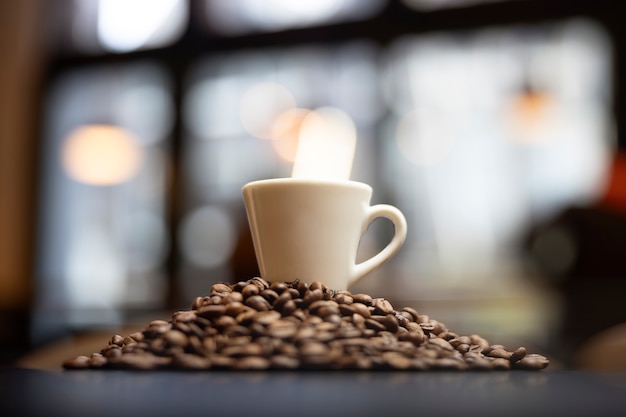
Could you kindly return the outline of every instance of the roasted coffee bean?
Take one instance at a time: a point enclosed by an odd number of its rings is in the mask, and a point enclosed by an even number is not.
[[[90,364],[90,358],[86,356],[81,355],[71,359],[69,359],[63,362],[62,366],[66,369],[85,369],[89,368]]]
[[[113,365],[122,365],[127,368],[141,370],[147,370],[169,366],[172,362],[172,357],[161,357],[149,354],[132,354],[123,355],[109,361]]]
[[[339,316],[340,315],[340,311],[338,306],[332,305],[324,305],[317,310],[317,314],[324,319],[328,320],[330,316],[335,315]]]
[[[443,357],[445,358],[440,358],[436,361],[433,364],[436,369],[445,370],[462,370],[467,368],[469,366],[465,362],[461,360],[457,360],[449,357]]]
[[[424,331],[429,333],[433,333],[435,326],[434,324],[429,321],[427,322],[419,323],[420,326]]]
[[[276,320],[269,324],[267,332],[268,335],[279,339],[285,339],[292,338],[296,333],[298,328],[297,324],[289,320],[284,319]]]
[[[370,319],[365,319],[365,326],[370,329],[378,332],[386,330],[386,326],[373,319],[369,318]]]
[[[527,352],[525,347],[520,347],[514,351],[509,358],[509,361],[513,364],[514,364],[519,361],[526,356]]]
[[[303,306],[308,306],[317,301],[322,300],[324,296],[323,291],[319,288],[306,292],[303,298]]]
[[[445,331],[447,331],[446,330],[442,323],[438,322],[437,320],[433,320],[431,319],[429,323],[432,325],[432,333],[438,335]]]
[[[282,314],[277,311],[273,310],[268,310],[270,311],[263,311],[256,313],[253,319],[256,322],[264,325],[268,325],[280,319],[281,315]]]
[[[248,325],[248,329],[250,330],[250,334],[253,338],[257,338],[266,334],[266,330],[265,326],[260,323],[256,322],[253,321],[252,323]]]
[[[262,370],[267,369],[271,366],[271,362],[266,358],[258,356],[249,356],[237,360],[234,364],[234,369],[245,370]]]
[[[183,353],[174,356],[172,360],[172,364],[177,367],[182,369],[197,370],[203,370],[211,368],[211,363],[209,359],[205,357],[193,354]]]
[[[387,300],[383,298],[377,298],[372,301],[372,306],[373,304],[375,314],[380,314],[385,315],[390,314],[394,312],[394,309],[391,303]]]
[[[258,311],[265,311],[270,310],[271,307],[269,303],[262,296],[258,295],[252,295],[245,300],[245,304],[250,307]]]
[[[443,331],[436,336],[447,341],[449,341],[455,339],[458,335],[455,334],[455,333],[445,330]]]
[[[279,295],[274,291],[270,289],[266,289],[262,291],[261,290],[260,294],[263,298],[267,300],[269,304],[274,304],[274,302],[278,299]]]
[[[371,305],[373,300],[371,296],[367,294],[356,294],[352,296],[355,303],[360,303],[369,306]]]
[[[194,310],[196,310],[202,306],[203,298],[204,297],[196,297],[193,301],[191,305],[191,309]]]
[[[469,369],[476,370],[492,370],[492,364],[490,360],[485,357],[469,357],[465,356],[465,361]]]
[[[403,334],[399,336],[399,340],[404,341],[408,341],[412,343],[416,346],[420,345],[424,342],[425,336],[423,332],[417,332],[407,331],[409,332]]]
[[[137,342],[139,342],[143,341],[144,336],[142,332],[135,332],[129,335],[129,337],[130,337]]]
[[[292,356],[284,355],[275,355],[270,358],[270,364],[272,368],[283,369],[297,369],[300,365],[300,361],[296,358]]]
[[[348,304],[348,305],[353,303],[354,301],[353,297],[349,295],[344,293],[339,293],[341,294],[336,294],[333,298],[334,301],[341,305]]]
[[[118,357],[122,355],[122,350],[120,347],[116,346],[109,346],[111,347],[105,349],[102,353],[105,357],[109,358],[113,358]]]
[[[507,370],[511,367],[510,363],[507,359],[501,358],[495,358],[491,360],[491,366],[493,369],[500,370]]]
[[[182,332],[178,330],[170,330],[163,334],[163,339],[171,346],[178,346],[183,347],[187,346],[188,342],[188,337]]]
[[[231,292],[222,297],[222,303],[227,305],[232,303],[235,302],[243,302],[244,297],[243,297],[242,293],[238,292]]]
[[[186,334],[187,334],[191,333],[191,329],[188,323],[182,322],[178,322],[174,320],[172,322],[172,329],[181,331],[182,332]]]
[[[460,344],[456,346],[456,350],[461,353],[464,354],[468,352],[470,348],[470,345],[466,344]]]
[[[316,336],[317,332],[314,326],[307,326],[305,327],[300,327],[296,332],[294,336],[295,341],[300,341],[300,342],[308,339],[312,339]]]
[[[297,282],[297,284],[295,284],[293,288],[295,288],[297,289],[299,293],[299,297],[303,297],[306,293],[308,290],[308,284],[304,282]]]
[[[268,289],[270,284],[267,281],[260,277],[255,277],[251,279],[250,282],[251,283],[258,286],[260,291],[263,291],[264,289]]]
[[[349,291],[333,291],[320,282],[306,283],[300,281],[269,283],[260,277],[233,284],[214,284],[209,295],[195,298],[189,311],[175,311],[170,321],[154,320],[141,332],[135,332],[128,336],[114,335],[100,353],[77,357],[64,362],[65,369],[158,369],[167,368],[197,370],[220,369],[346,369],[378,369],[419,370],[440,369],[452,371],[475,370],[542,370],[550,363],[544,356],[527,353],[523,347],[510,351],[477,335],[461,336],[447,329],[444,324],[409,307],[396,311],[390,301],[365,294],[353,294]]]
[[[462,344],[470,345],[471,343],[471,338],[470,338],[467,336],[461,336],[452,339],[448,341],[452,346],[456,347]]]
[[[221,305],[206,305],[199,308],[196,313],[199,316],[204,318],[211,319],[217,318],[225,314],[227,306],[219,304]]]
[[[398,321],[393,314],[387,314],[383,319],[381,322],[386,328],[389,332],[394,333],[398,331],[399,326]]]
[[[308,307],[309,312],[316,316],[318,311],[321,307],[332,305],[329,303],[333,303],[338,309],[338,307],[337,303],[333,301],[323,300],[319,300],[312,302]]]
[[[494,349],[491,349],[487,355],[488,356],[494,358],[500,358],[509,360],[512,355],[512,352],[509,352],[502,348],[498,347]]]
[[[283,291],[274,302],[273,304],[274,308],[280,310],[284,304],[288,301],[292,301],[294,299],[293,298],[292,294],[288,291]]]
[[[230,357],[237,358],[248,356],[256,356],[265,354],[265,349],[258,343],[253,342],[241,345],[237,345],[227,346],[220,351],[221,354],[225,355]]]
[[[285,283],[281,282],[273,282],[270,286],[269,288],[274,291],[278,294],[280,295],[281,294],[288,288],[289,288]]]
[[[109,344],[111,345],[115,345],[121,347],[123,346],[124,337],[123,337],[119,335],[114,335],[110,341]]]
[[[235,317],[238,324],[245,326],[248,326],[253,320],[257,312],[256,310],[252,309],[250,309],[239,314]]]
[[[194,311],[178,311],[173,314],[172,319],[173,321],[178,322],[190,322],[196,319],[196,315]]]
[[[226,306],[226,308],[224,314],[229,315],[227,316],[235,317],[237,316],[246,310],[246,306],[240,302],[235,301],[230,303]]]
[[[344,316],[351,316],[353,313],[354,315],[354,310],[350,305],[346,304],[339,304],[338,308],[341,315]]]
[[[405,307],[401,310],[408,313],[411,315],[413,321],[417,321],[419,316],[418,311],[410,307]]]
[[[399,354],[395,352],[386,352],[382,354],[383,358],[390,367],[394,369],[408,369],[411,367],[412,363],[411,359],[403,355]]]
[[[294,301],[290,299],[282,306],[282,308],[281,312],[283,316],[290,316],[294,314],[295,311],[296,313],[297,307]]]
[[[221,283],[216,283],[218,284],[214,284],[211,288],[211,293],[228,293],[232,292],[232,288],[229,285]]]
[[[244,298],[247,298],[251,296],[257,295],[261,292],[259,286],[253,284],[249,284],[241,290],[241,293]]]
[[[326,286],[322,283],[319,281],[315,281],[310,284],[309,289],[310,290],[312,291],[319,290],[323,292],[324,289],[326,289]]]
[[[545,357],[541,355],[535,354],[527,354],[521,359],[515,363],[515,367],[519,369],[528,370],[538,370],[545,369],[549,364],[549,360]]]
[[[228,337],[250,336],[251,335],[251,331],[249,327],[247,327],[240,325],[236,325],[227,328],[223,330],[223,334]]]
[[[371,313],[369,309],[362,303],[358,302],[354,302],[351,306],[354,312],[355,313],[360,315],[365,318],[369,318],[371,317]]]
[[[239,360],[226,356],[222,355],[212,355],[210,358],[213,368],[220,369],[232,369]]]
[[[478,345],[483,348],[483,350],[487,349],[490,345],[489,344],[485,339],[478,335],[475,335],[475,334],[470,336],[472,346],[473,345]]]
[[[108,362],[107,358],[100,354],[92,354],[90,358],[90,367],[93,368],[102,368],[106,366]]]
[[[224,294],[220,293],[215,293],[208,298],[208,301],[205,302],[205,305],[212,305],[219,304],[223,304],[223,302]]]

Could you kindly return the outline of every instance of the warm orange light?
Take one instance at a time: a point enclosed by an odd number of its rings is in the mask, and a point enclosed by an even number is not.
[[[300,178],[338,180],[349,180],[356,146],[357,136],[356,126],[350,116],[340,109],[332,107],[323,107],[315,110],[306,115],[301,125],[297,150],[292,173],[292,177]]]
[[[301,127],[304,120],[311,110],[300,108],[294,108],[284,112],[277,117],[274,122],[272,128],[272,145],[278,155],[285,160],[289,162],[294,162],[298,146]]]
[[[63,144],[61,157],[63,166],[70,177],[77,181],[92,185],[111,185],[125,182],[134,176],[140,167],[142,159],[142,151],[135,137],[129,132],[117,126],[105,125],[86,125],[73,130]]]
[[[546,93],[531,91],[526,91],[514,98],[512,109],[512,119],[515,130],[518,134],[517,139],[523,142],[528,143],[540,142],[546,136],[540,134],[543,128],[545,128],[549,120],[549,111],[552,104],[551,97]]]

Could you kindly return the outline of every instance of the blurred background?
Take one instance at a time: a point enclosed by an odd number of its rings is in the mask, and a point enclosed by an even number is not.
[[[310,115],[341,114],[341,124],[330,120],[328,132],[356,129],[358,139],[352,179],[370,184],[374,190],[373,203],[392,203],[404,212],[409,225],[408,239],[398,255],[351,290],[388,298],[397,307],[412,306],[461,334],[479,333],[494,343],[529,346],[552,355],[567,366],[583,366],[579,352],[626,321],[626,169],[624,128],[626,38],[621,3],[607,0],[300,0],[13,0],[0,2],[0,210],[0,363],[9,363],[35,350],[88,331],[103,330],[167,317],[177,309],[186,309],[214,283],[244,281],[258,274],[240,189],[251,180],[290,176],[298,137],[310,127]],[[390,225],[377,220],[362,241],[358,256],[364,259],[379,250],[391,237]]]

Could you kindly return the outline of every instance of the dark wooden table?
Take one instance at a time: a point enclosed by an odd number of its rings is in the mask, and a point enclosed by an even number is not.
[[[492,416],[626,416],[626,373],[594,373],[578,371],[506,372],[481,373],[477,372],[454,373],[450,372],[235,372],[224,371],[192,372],[162,371],[154,372],[110,371],[51,371],[13,368],[0,370],[0,416],[191,416],[371,416],[386,417],[394,415],[441,417]]]

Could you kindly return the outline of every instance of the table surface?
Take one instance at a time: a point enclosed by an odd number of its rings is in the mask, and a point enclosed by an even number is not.
[[[153,416],[323,416],[376,416],[385,417],[394,415],[467,416],[626,416],[626,373],[597,373],[564,370],[533,372],[516,371],[510,372],[324,372],[245,372],[223,371],[195,372],[168,371],[55,371],[13,368],[0,370],[0,416]]]

